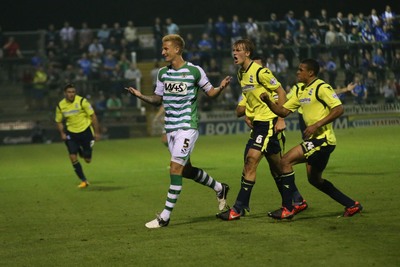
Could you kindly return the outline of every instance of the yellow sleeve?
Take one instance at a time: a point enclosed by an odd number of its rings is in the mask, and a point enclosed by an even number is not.
[[[272,91],[274,91],[281,86],[281,84],[275,77],[271,71],[267,68],[262,68],[258,74],[258,78],[261,84],[266,88]]]

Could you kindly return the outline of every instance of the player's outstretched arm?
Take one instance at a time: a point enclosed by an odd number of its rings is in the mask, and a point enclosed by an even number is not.
[[[162,102],[162,97],[158,95],[144,95],[138,90],[132,87],[126,87],[125,89],[138,98],[150,104],[155,105],[160,105]]]
[[[232,78],[231,76],[226,76],[221,82],[219,87],[214,87],[210,90],[207,93],[208,96],[212,98],[216,97],[221,93],[224,88],[228,86]]]
[[[351,91],[355,88],[356,84],[353,82],[350,83],[346,86],[348,87],[340,88],[334,90],[336,94],[339,94],[344,93],[350,91]]]

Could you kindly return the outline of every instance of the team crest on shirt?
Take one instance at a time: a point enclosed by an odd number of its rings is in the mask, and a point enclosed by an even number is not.
[[[79,109],[79,104],[77,103],[75,103],[75,108],[78,109]]]
[[[309,95],[311,96],[313,93],[313,89],[311,89],[308,94]]]
[[[249,80],[250,83],[253,83],[254,81],[253,75],[250,75]]]

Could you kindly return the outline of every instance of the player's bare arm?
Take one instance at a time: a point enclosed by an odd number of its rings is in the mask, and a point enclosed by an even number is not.
[[[160,105],[162,102],[162,97],[154,94],[155,95],[144,95],[138,90],[132,87],[127,87],[129,88],[124,88],[128,91],[133,95],[142,100],[150,104],[155,105]]]
[[[100,129],[97,117],[95,113],[91,115],[92,127],[93,125],[94,133],[94,139],[97,141],[101,140],[100,139]]]
[[[317,122],[313,124],[308,126],[304,131],[304,136],[306,139],[308,138],[315,133],[318,129],[319,128],[333,121],[339,117],[344,113],[344,109],[342,104],[331,109],[330,113],[324,118]]]
[[[61,138],[61,140],[65,141],[67,138],[66,133],[65,135],[64,127],[63,123],[59,122],[57,123],[57,127],[59,131]]]
[[[237,105],[236,110],[236,114],[238,118],[243,117],[241,116],[245,116],[245,111],[246,107],[244,106]]]
[[[334,90],[336,94],[339,94],[344,93],[350,91],[351,91],[355,88],[356,84],[357,83],[352,82],[348,84],[347,87],[336,89]]]
[[[207,92],[207,95],[212,98],[217,97],[222,91],[222,90],[228,86],[232,78],[231,76],[226,76],[221,82],[219,87],[213,88]]]
[[[277,104],[281,106],[286,102],[287,98],[286,99],[286,94],[283,88],[280,86],[276,91],[278,95],[278,99]],[[278,117],[278,118],[277,122],[275,126],[275,130],[276,132],[280,132],[286,129],[286,124],[284,119],[282,118],[284,117]]]
[[[281,105],[276,104],[274,101],[271,101],[270,96],[268,93],[265,92],[260,95],[260,99],[268,105],[268,106],[274,113],[282,118],[286,117],[287,116],[292,112]]]

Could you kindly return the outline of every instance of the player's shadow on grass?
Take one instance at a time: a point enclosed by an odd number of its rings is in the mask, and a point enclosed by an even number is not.
[[[331,171],[327,171],[327,173],[335,175],[345,175],[349,176],[354,175],[374,176],[378,176],[387,175],[395,172],[361,172],[359,171],[355,172],[347,171],[335,171],[329,170]]]
[[[121,186],[105,185],[109,183],[110,182],[103,181],[101,182],[91,183],[88,189],[88,191],[93,191],[108,192],[113,191],[122,190],[127,188],[127,186]]]

